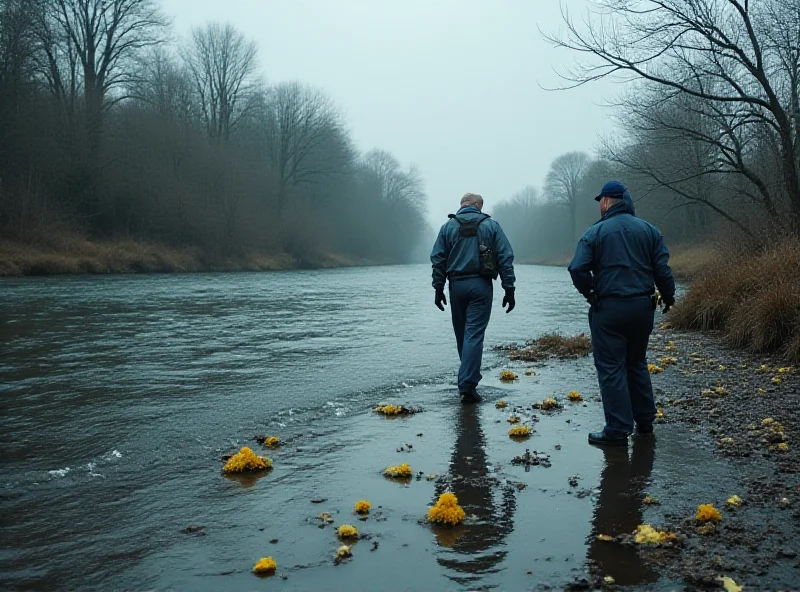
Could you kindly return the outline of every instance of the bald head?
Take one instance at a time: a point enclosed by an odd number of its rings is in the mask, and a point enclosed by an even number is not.
[[[466,193],[461,199],[460,204],[461,208],[470,206],[475,207],[481,211],[484,203],[483,199],[480,195],[472,193]]]

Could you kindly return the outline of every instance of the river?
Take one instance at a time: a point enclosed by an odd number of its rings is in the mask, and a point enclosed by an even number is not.
[[[586,330],[585,304],[572,288],[564,269],[532,266],[518,267],[517,308],[508,316],[501,310],[499,286],[487,339],[483,406],[460,407],[454,383],[458,360],[448,314],[434,308],[428,266],[411,266],[268,273],[36,278],[0,281],[0,393],[3,407],[2,538],[0,587],[4,589],[363,590],[527,589],[543,582],[560,583],[582,571],[587,557],[600,561],[592,533],[641,521],[641,507],[620,507],[616,493],[603,502],[603,471],[614,470],[612,485],[624,493],[631,478],[641,489],[653,470],[652,450],[620,460],[585,445],[585,432],[602,424],[598,403],[576,406],[536,424],[537,435],[526,445],[508,441],[506,417],[491,403],[502,397],[529,402],[576,389],[594,395],[597,389],[590,359],[544,366],[512,385],[499,384],[495,375],[504,362],[490,347],[555,331],[574,333]],[[220,456],[246,444],[264,454],[253,434],[277,434],[288,444],[270,455],[275,470],[259,480],[228,479],[220,474]],[[418,520],[445,487],[455,489],[472,519],[461,529],[436,531]],[[319,528],[315,516],[330,511],[338,523],[353,523],[373,539],[359,541],[348,564],[332,564],[337,544],[331,528]],[[439,480],[396,484],[379,476],[383,467],[405,461]],[[658,580],[632,556],[617,553],[608,559],[632,584]],[[424,413],[389,422],[370,411],[381,400],[423,406]],[[552,454],[553,467],[525,471],[508,463],[527,446]],[[262,581],[249,572],[256,560],[268,554],[278,561],[278,576]],[[351,514],[354,502],[366,498],[374,505],[370,519],[361,523]],[[190,525],[203,527],[199,535],[180,532]],[[602,525],[595,506],[610,508]],[[577,489],[567,484],[572,475],[581,482]],[[572,494],[586,488],[588,498]]]

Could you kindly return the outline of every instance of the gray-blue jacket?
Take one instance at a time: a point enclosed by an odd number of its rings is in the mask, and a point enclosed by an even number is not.
[[[431,254],[433,286],[436,290],[444,287],[446,279],[450,277],[479,277],[479,244],[490,246],[496,254],[497,265],[502,287],[505,289],[514,287],[515,278],[513,266],[514,255],[511,246],[500,225],[489,217],[478,226],[477,239],[460,237],[460,224],[452,218],[441,227]],[[460,208],[456,215],[469,220],[487,216],[472,206]]]
[[[650,295],[654,293],[654,283],[666,302],[674,299],[675,285],[672,273],[668,264],[669,254],[659,230],[647,222],[636,217],[630,194],[626,193],[624,202],[611,207],[600,220],[587,230],[579,242],[573,258],[568,268],[574,285],[580,293],[586,297],[593,291],[602,298]]]

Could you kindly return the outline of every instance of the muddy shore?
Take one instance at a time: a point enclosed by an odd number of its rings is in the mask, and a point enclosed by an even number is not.
[[[736,482],[731,486],[703,492],[701,499],[675,499],[667,483],[659,484],[667,490],[659,498],[663,512],[663,525],[681,535],[685,544],[679,553],[655,555],[651,559],[684,583],[688,590],[719,586],[718,574],[724,571],[747,590],[800,589],[800,544],[796,538],[800,521],[800,451],[794,438],[800,376],[778,356],[757,356],[725,346],[720,335],[673,331],[665,324],[651,338],[649,360],[664,370],[652,376],[657,405],[664,413],[656,432],[675,424],[686,426],[690,434],[687,446],[698,443],[710,449],[717,463],[729,463],[735,470]],[[695,523],[692,508],[702,503],[712,503],[722,512],[722,521],[707,533]],[[742,499],[741,507],[733,507],[725,501],[736,494]],[[676,364],[661,364],[663,358],[676,358]]]

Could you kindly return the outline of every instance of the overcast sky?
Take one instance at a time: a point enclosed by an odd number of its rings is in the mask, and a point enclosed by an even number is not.
[[[608,82],[570,91],[548,92],[539,86],[552,87],[560,82],[552,69],[573,63],[574,55],[553,48],[543,40],[538,30],[557,31],[562,24],[558,0],[162,0],[165,12],[173,18],[177,37],[185,36],[191,28],[213,20],[231,23],[259,44],[261,69],[268,82],[298,80],[324,89],[342,109],[360,150],[380,147],[393,153],[404,164],[417,164],[424,177],[429,198],[429,218],[436,228],[457,206],[461,195],[468,191],[482,194],[488,209],[530,183],[540,187],[553,158],[570,150],[593,151],[599,134],[611,131],[608,110],[601,104],[617,90]],[[572,12],[585,12],[586,0],[564,0]]]

